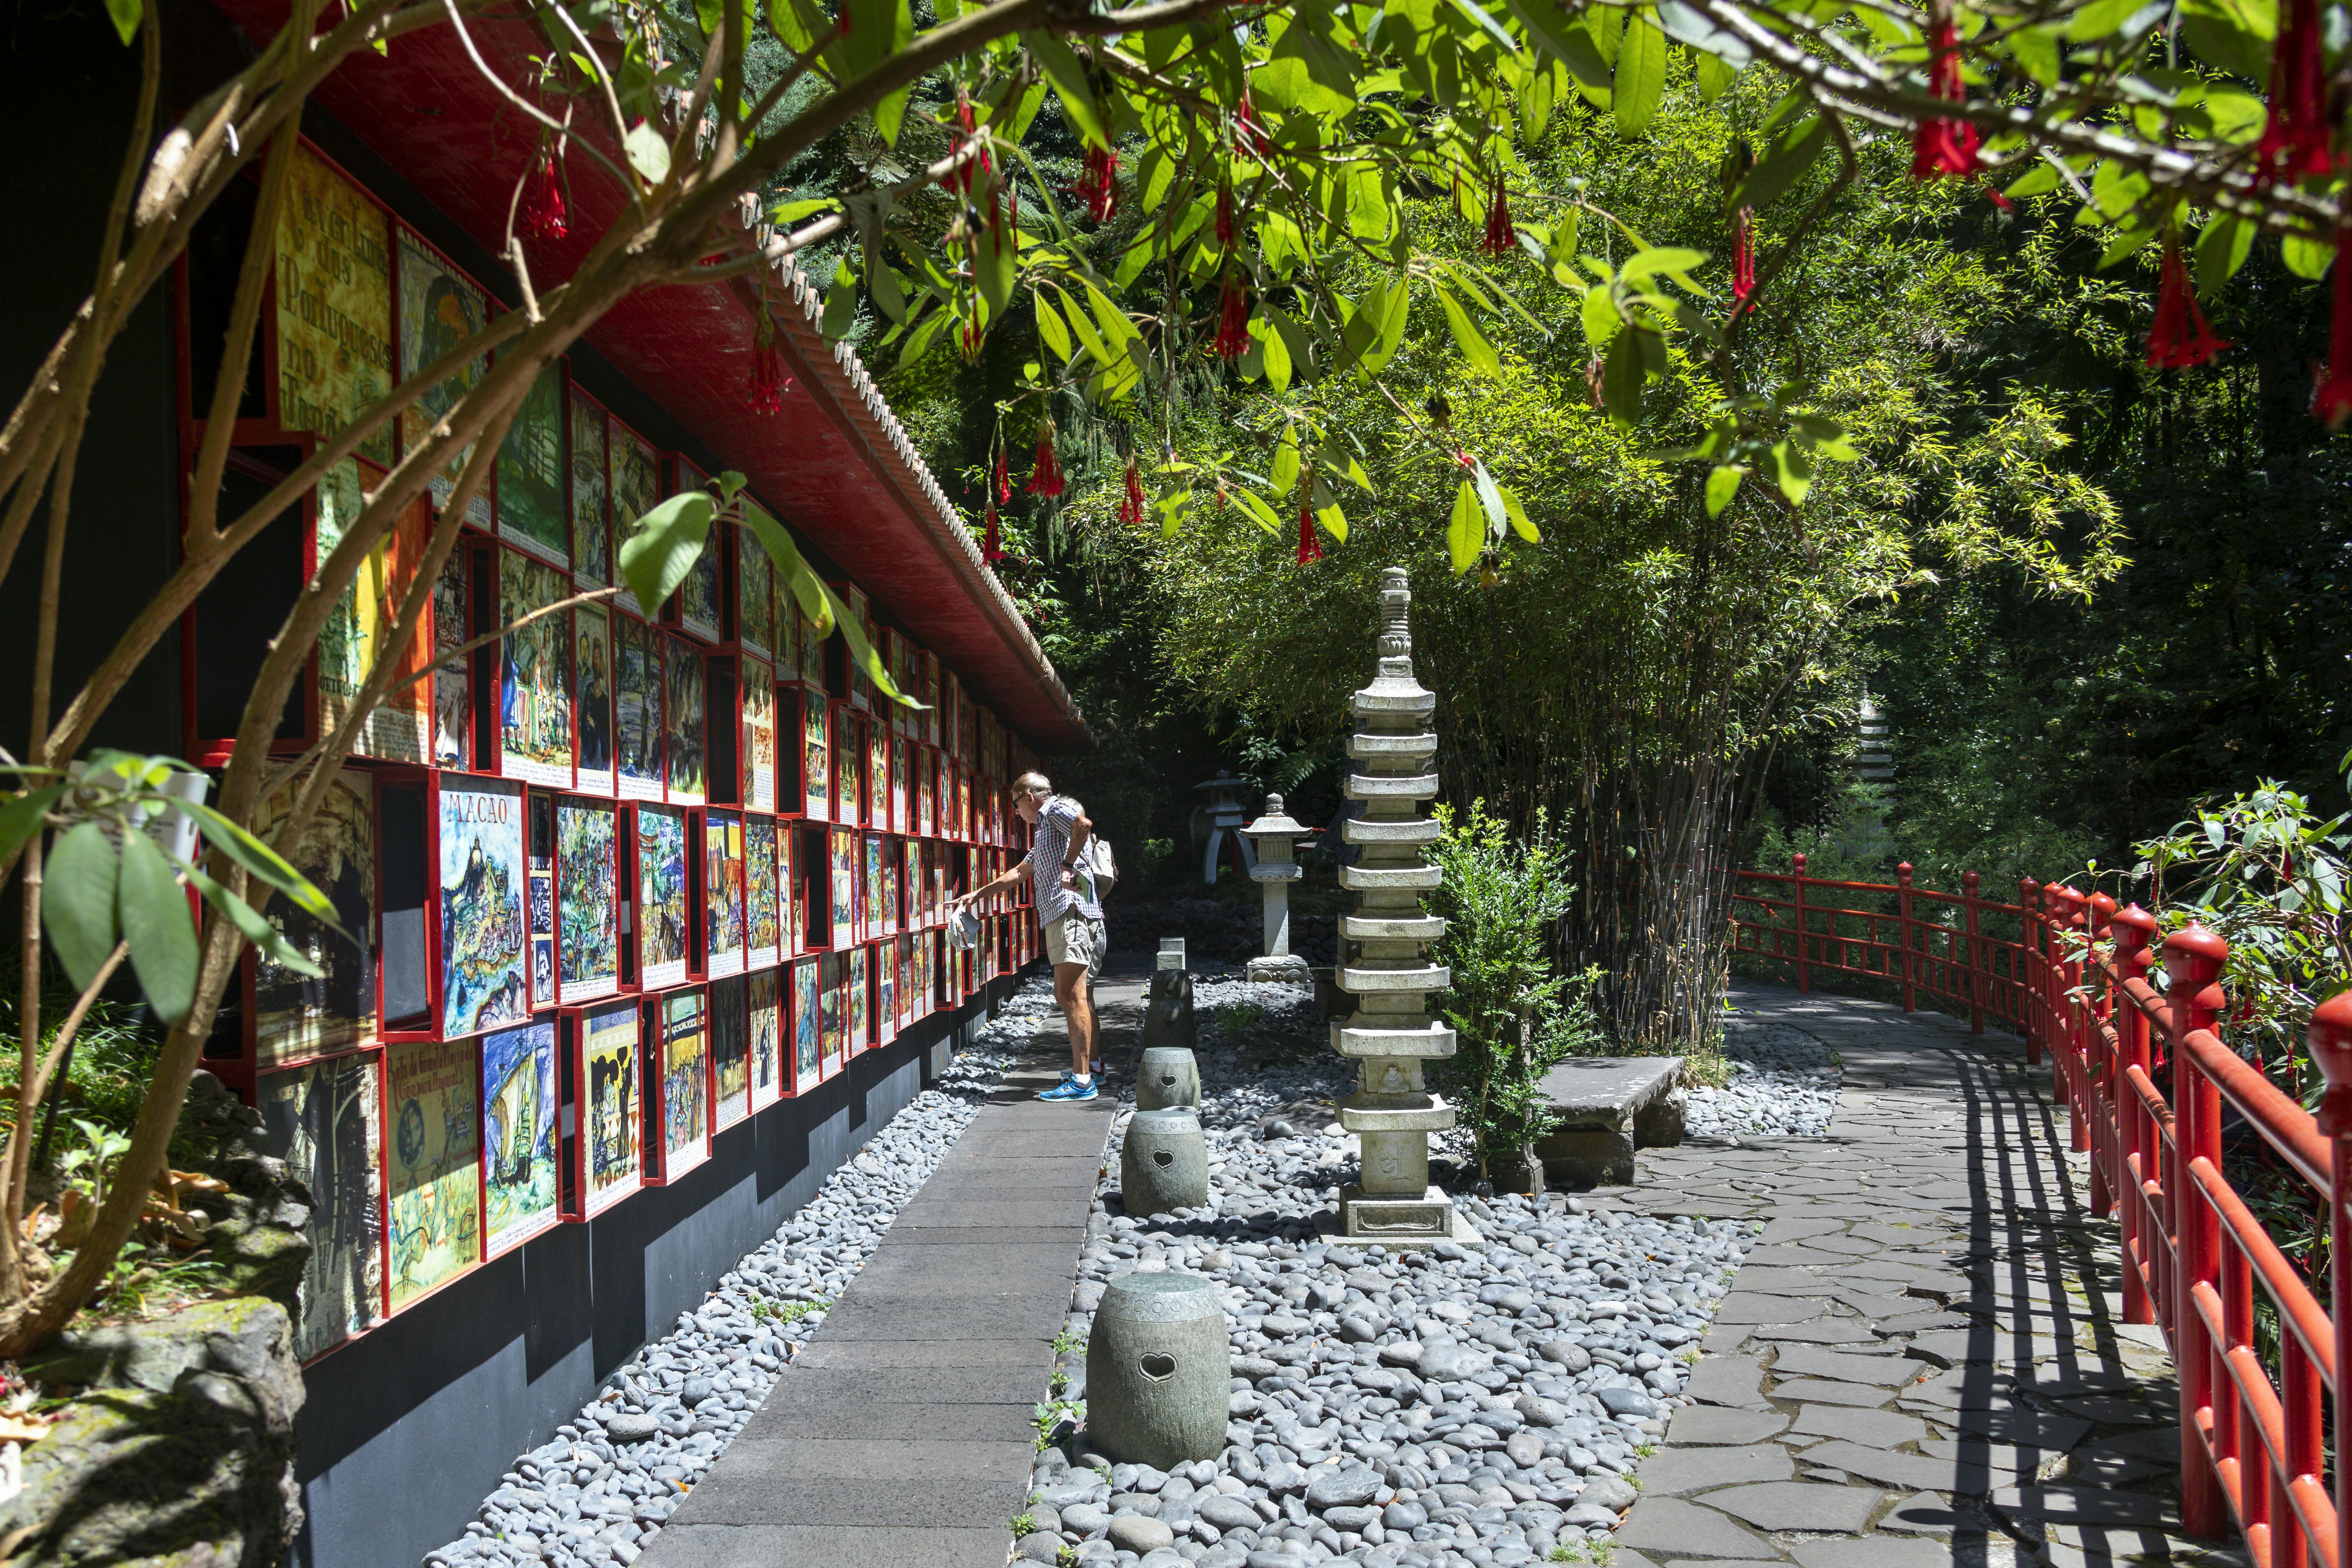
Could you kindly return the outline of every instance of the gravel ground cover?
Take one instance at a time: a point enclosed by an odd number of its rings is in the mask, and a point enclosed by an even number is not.
[[[1636,1496],[1628,1477],[1675,1405],[1717,1300],[1753,1236],[1749,1226],[1581,1212],[1571,1198],[1461,1200],[1488,1244],[1420,1251],[1331,1243],[1314,1226],[1356,1173],[1354,1144],[1332,1121],[1331,1101],[1352,1090],[1353,1068],[1330,1053],[1303,992],[1225,978],[1196,978],[1194,993],[1212,1177],[1207,1206],[1157,1218],[1125,1215],[1116,1192],[1116,1156],[1089,1230],[1066,1344],[1081,1347],[1106,1281],[1125,1270],[1164,1268],[1206,1273],[1223,1285],[1234,1356],[1226,1449],[1171,1474],[1103,1460],[1067,1418],[1041,1457],[1017,1556],[1031,1562],[1268,1568],[1337,1559],[1389,1568],[1445,1568],[1554,1560],[1611,1529]],[[1064,1353],[1061,1394],[1071,1415],[1086,1394],[1082,1351]]]
[[[1730,1068],[1730,1081],[1722,1089],[1696,1088],[1687,1091],[1686,1131],[1703,1136],[1818,1136],[1826,1131],[1837,1105],[1842,1072],[1832,1048],[1811,1036],[1785,1025],[1733,1020],[1727,1024],[1725,1051]]]
[[[1060,1034],[1048,979],[1028,981],[950,1065],[940,1082],[894,1116],[857,1155],[827,1177],[811,1201],[724,1277],[698,1310],[681,1315],[673,1332],[647,1345],[604,1381],[596,1398],[542,1446],[519,1457],[459,1538],[424,1558],[426,1564],[542,1563],[582,1565],[631,1563],[716,1459],[875,1248],[884,1232],[973,1119],[988,1090],[1043,1029]]]

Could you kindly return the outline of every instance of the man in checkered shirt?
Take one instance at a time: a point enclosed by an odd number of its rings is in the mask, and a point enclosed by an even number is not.
[[[1024,874],[1033,879],[1034,907],[1044,932],[1047,956],[1054,968],[1056,1000],[1068,1026],[1073,1065],[1060,1084],[1038,1096],[1051,1101],[1089,1100],[1097,1097],[1097,1023],[1091,997],[1091,982],[1101,963],[1107,942],[1102,911],[1084,851],[1093,826],[1076,801],[1055,795],[1046,775],[1033,771],[1015,780],[1011,789],[1015,810],[1033,829],[1031,848],[1024,862],[955,900],[951,907],[959,910],[996,890],[1014,885]]]

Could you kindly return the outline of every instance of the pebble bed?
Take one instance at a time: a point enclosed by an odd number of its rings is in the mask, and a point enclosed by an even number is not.
[[[1356,1175],[1354,1143],[1332,1121],[1331,1102],[1352,1090],[1353,1068],[1328,1054],[1307,997],[1286,987],[1199,978],[1194,992],[1212,1188],[1206,1207],[1148,1219],[1125,1215],[1112,1178],[1097,1199],[1066,1343],[1082,1345],[1106,1281],[1129,1269],[1186,1269],[1221,1280],[1234,1364],[1225,1450],[1171,1473],[1106,1460],[1087,1450],[1083,1429],[1066,1420],[1061,1445],[1043,1450],[1017,1560],[1169,1567],[1273,1568],[1336,1559],[1388,1568],[1507,1565],[1552,1559],[1611,1530],[1636,1495],[1628,1479],[1646,1446],[1661,1438],[1716,1306],[1754,1234],[1748,1226],[1583,1212],[1572,1197],[1459,1199],[1488,1245],[1412,1250],[1327,1243],[1313,1223]],[[1062,1399],[1084,1400],[1083,1353],[1061,1357]],[[1291,1050],[1266,1051],[1284,1034]]]
[[[1819,1136],[1825,1132],[1837,1107],[1842,1074],[1835,1054],[1822,1041],[1790,1026],[1732,1021],[1726,1029],[1725,1054],[1730,1067],[1730,1081],[1722,1089],[1695,1088],[1687,1091],[1686,1132],[1698,1136]]]
[[[520,1457],[460,1537],[425,1557],[425,1564],[541,1563],[581,1565],[632,1563],[761,1402],[784,1366],[824,1320],[824,1311],[877,1248],[882,1235],[976,1115],[987,1091],[1044,1027],[1060,1031],[1048,978],[1024,983],[996,1018],[981,1027],[940,1079],[891,1119],[855,1157],[826,1177],[813,1199],[718,1283],[700,1310],[681,1315],[672,1334],[648,1344],[604,1381],[595,1399],[544,1445]]]

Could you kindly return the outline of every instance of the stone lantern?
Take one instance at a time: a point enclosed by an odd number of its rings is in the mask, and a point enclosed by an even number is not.
[[[1193,786],[1196,793],[1204,793],[1210,798],[1195,811],[1195,824],[1205,838],[1203,883],[1215,884],[1221,843],[1227,834],[1233,835],[1246,869],[1255,866],[1255,856],[1249,840],[1239,832],[1248,816],[1239,799],[1241,793],[1249,788],[1248,782],[1222,771],[1217,777]]]
[[[1297,840],[1314,832],[1286,815],[1282,795],[1269,793],[1264,815],[1237,833],[1255,847],[1251,877],[1262,886],[1264,956],[1248,961],[1245,970],[1247,979],[1312,985],[1312,973],[1304,959],[1290,953],[1287,885],[1300,879],[1303,871],[1296,858]]]
[[[1343,837],[1360,851],[1359,862],[1340,868],[1340,884],[1356,894],[1354,912],[1342,919],[1339,987],[1359,998],[1354,1016],[1332,1026],[1335,1049],[1360,1063],[1360,1090],[1339,1107],[1341,1127],[1360,1136],[1361,1182],[1341,1193],[1339,1228],[1346,1237],[1392,1246],[1429,1246],[1446,1239],[1478,1245],[1477,1232],[1428,1178],[1429,1135],[1455,1125],[1455,1111],[1424,1086],[1423,1063],[1454,1055],[1454,1031],[1429,1016],[1428,996],[1449,984],[1448,971],[1429,962],[1425,948],[1444,934],[1444,919],[1423,914],[1421,893],[1440,884],[1441,870],[1424,863],[1422,849],[1438,837],[1438,823],[1420,814],[1419,804],[1436,795],[1434,697],[1417,682],[1411,661],[1408,574],[1392,566],[1382,574],[1376,678],[1350,700],[1356,726],[1348,748],[1359,769],[1347,780],[1346,795],[1362,805],[1362,815],[1343,823]]]

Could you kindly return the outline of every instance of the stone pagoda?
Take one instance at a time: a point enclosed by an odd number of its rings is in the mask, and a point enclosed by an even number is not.
[[[1340,868],[1340,885],[1355,893],[1355,910],[1339,923],[1342,949],[1338,984],[1359,1000],[1353,1017],[1332,1026],[1335,1049],[1360,1063],[1360,1089],[1339,1108],[1341,1126],[1360,1137],[1361,1184],[1342,1189],[1339,1230],[1349,1237],[1401,1247],[1478,1239],[1475,1232],[1429,1179],[1429,1135],[1455,1124],[1455,1113],[1423,1083],[1423,1063],[1454,1054],[1454,1032],[1429,1016],[1428,995],[1448,985],[1447,971],[1431,963],[1426,950],[1444,931],[1444,920],[1422,912],[1421,893],[1440,884],[1441,869],[1424,863],[1423,849],[1438,837],[1438,824],[1419,809],[1437,794],[1433,697],[1416,679],[1412,667],[1407,572],[1392,566],[1382,574],[1376,678],[1350,700],[1355,726],[1349,751],[1361,771],[1350,773],[1346,793],[1363,811],[1344,822],[1343,839],[1358,851],[1357,863]]]

